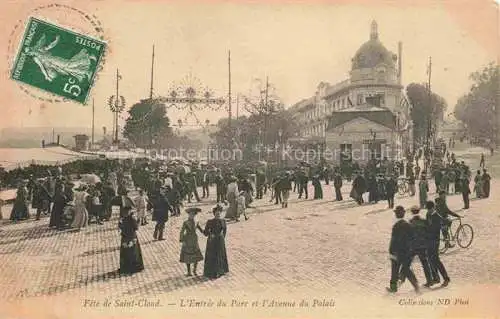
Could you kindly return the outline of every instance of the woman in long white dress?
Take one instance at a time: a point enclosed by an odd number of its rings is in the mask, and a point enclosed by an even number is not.
[[[232,219],[236,220],[237,218],[237,197],[239,196],[239,192],[236,177],[232,176],[229,181],[231,182],[227,185],[227,190],[226,197],[229,204],[229,205],[226,211],[225,218],[228,219]]]
[[[72,222],[71,227],[79,230],[84,227],[88,226],[88,213],[86,205],[89,194],[86,191],[86,186],[81,186],[75,190],[74,197],[74,217]]]

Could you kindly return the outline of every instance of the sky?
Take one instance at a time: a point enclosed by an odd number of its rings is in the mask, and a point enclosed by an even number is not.
[[[348,78],[352,59],[357,49],[369,39],[371,20],[378,22],[379,38],[390,51],[397,53],[397,41],[403,41],[403,84],[427,81],[426,66],[432,55],[432,86],[434,91],[446,99],[451,113],[458,98],[468,91],[471,84],[469,74],[493,61],[499,61],[499,32],[498,5],[493,1],[480,0],[470,1],[463,0],[435,1],[422,0],[378,1],[374,0],[285,2],[276,0],[264,2],[208,1],[182,2],[154,0],[90,1],[81,0],[57,2],[95,16],[102,23],[104,36],[108,44],[106,59],[92,89],[89,101],[95,100],[95,126],[100,129],[104,126],[111,130],[112,115],[107,106],[108,96],[115,94],[117,67],[121,73],[120,92],[126,99],[128,108],[134,103],[149,96],[151,57],[152,45],[155,44],[154,96],[166,96],[174,85],[194,84],[211,89],[216,96],[228,97],[228,50],[231,50],[232,94],[254,95],[257,91],[256,79],[268,78],[287,107],[313,95],[318,84],[323,81],[333,84]],[[61,103],[42,102],[24,93],[9,76],[12,60],[23,32],[23,25],[30,15],[48,20],[95,37],[91,25],[73,11],[51,9],[33,10],[47,1],[3,0],[0,4],[0,16],[4,26],[0,31],[0,42],[5,49],[0,62],[0,96],[1,104],[0,127],[86,127],[92,124],[92,107],[71,102]],[[225,109],[217,111],[197,111],[196,115],[203,123],[207,119],[212,123],[227,115]],[[171,108],[167,111],[173,123],[184,117],[180,111]],[[28,88],[37,95],[46,96],[36,89]],[[233,116],[237,112],[233,101]]]

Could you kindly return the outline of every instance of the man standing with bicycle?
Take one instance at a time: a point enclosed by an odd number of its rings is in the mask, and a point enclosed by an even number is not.
[[[432,281],[425,284],[424,286],[429,287],[434,284],[438,284],[440,281],[439,275],[440,273],[444,281],[442,287],[448,286],[450,279],[444,266],[439,257],[439,250],[440,234],[442,227],[442,225],[448,221],[446,217],[446,221],[435,209],[435,204],[431,201],[427,201],[426,206],[427,212],[426,219],[428,226],[428,249],[429,259],[432,277]]]
[[[448,219],[448,215],[450,215],[459,218],[460,216],[449,209],[446,203],[446,191],[442,190],[439,193],[439,197],[435,199],[435,207],[437,212],[442,219],[442,233],[444,238],[446,242],[445,244],[448,249],[454,246],[450,244],[449,231],[449,227],[452,222]]]

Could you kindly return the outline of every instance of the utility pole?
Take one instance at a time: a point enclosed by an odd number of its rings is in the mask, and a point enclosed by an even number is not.
[[[119,102],[119,82],[120,74],[119,76],[119,71],[117,68],[116,79],[116,106],[118,106]],[[115,112],[115,139],[115,143],[118,143],[118,112]]]
[[[432,59],[433,58],[429,57],[429,61],[427,73],[428,73],[428,103],[429,107],[428,120],[427,126],[426,141],[426,152],[424,152],[424,155],[426,155],[430,156],[431,149],[431,145],[432,123],[432,117],[434,112],[432,112],[432,96],[431,85],[432,63]],[[425,170],[428,171],[428,162],[426,159],[425,164]]]
[[[236,106],[236,118],[238,121],[239,115],[239,94],[237,94],[237,98],[236,103],[237,101]]]
[[[264,111],[264,122],[265,120],[264,127],[264,140],[266,147],[267,145],[268,130],[269,122],[269,105],[268,101],[269,89],[269,83],[268,76],[266,76],[266,85],[265,92]]]
[[[154,69],[155,47],[153,43],[152,56],[151,72],[150,89],[150,97],[151,101],[153,97],[153,87],[154,73]]]
[[[228,99],[228,123],[230,129],[231,127],[232,114],[231,87],[231,53],[229,49],[228,54]]]
[[[92,129],[91,142],[92,148],[94,144],[94,140],[95,120],[95,102],[93,97],[92,104]]]

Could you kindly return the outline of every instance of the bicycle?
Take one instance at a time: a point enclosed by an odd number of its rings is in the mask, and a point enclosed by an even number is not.
[[[451,242],[456,242],[460,248],[467,248],[471,245],[473,240],[474,234],[473,228],[468,224],[462,223],[463,216],[455,218],[451,219],[451,223],[448,229],[448,240],[445,239],[442,232],[440,238],[440,245],[439,249],[440,253],[445,253],[449,247]],[[459,224],[454,233],[452,227],[454,221],[457,221],[458,219]]]
[[[401,178],[399,178],[397,182],[397,188],[399,195],[403,195],[409,192],[409,186],[407,178],[403,177]]]

